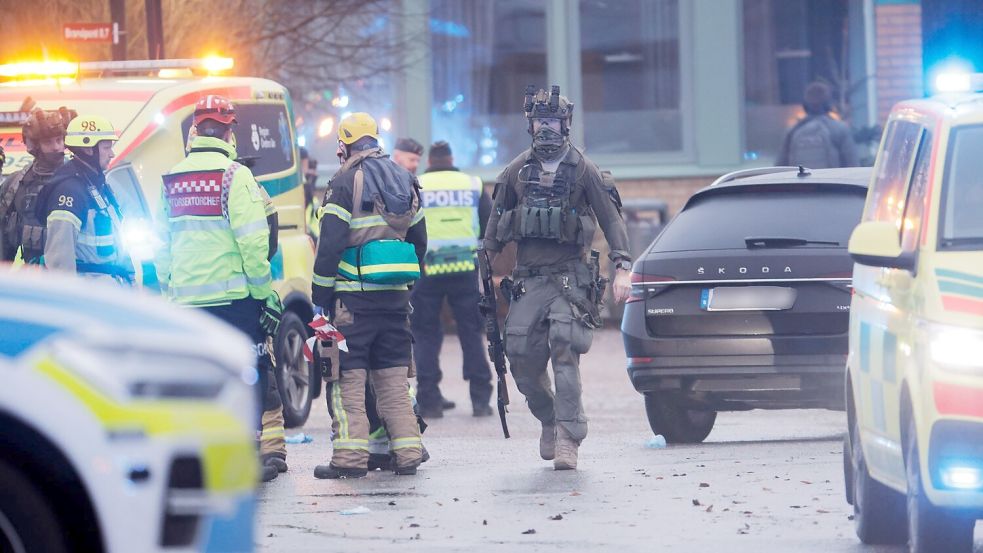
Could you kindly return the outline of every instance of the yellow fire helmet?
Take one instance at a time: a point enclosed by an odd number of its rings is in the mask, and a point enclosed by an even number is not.
[[[351,145],[359,139],[366,136],[370,136],[377,139],[378,137],[378,128],[376,122],[372,116],[364,112],[357,112],[343,119],[339,124],[338,133],[339,140],[347,145]]]
[[[103,140],[117,141],[118,139],[114,128],[107,118],[96,115],[80,115],[71,120],[67,128],[65,139],[65,145],[71,147],[93,147]]]

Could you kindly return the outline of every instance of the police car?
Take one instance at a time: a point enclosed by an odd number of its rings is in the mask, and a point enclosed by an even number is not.
[[[890,114],[877,158],[862,221],[850,237],[849,250],[855,261],[846,380],[848,427],[844,450],[847,500],[854,505],[857,536],[865,543],[908,543],[912,552],[972,552],[975,519],[983,517],[983,216],[983,94],[953,93],[899,103]],[[961,79],[967,86],[978,79]]]
[[[255,447],[256,398],[250,384],[256,380],[255,359],[247,340],[231,328],[202,314],[170,306],[165,301],[108,285],[30,269],[0,273],[0,429],[0,551],[18,553],[195,551],[200,552],[252,552],[257,462]]]
[[[236,105],[238,124],[234,129],[239,156],[273,198],[279,217],[279,250],[271,262],[275,288],[284,302],[284,316],[276,342],[277,375],[286,426],[302,425],[308,416],[312,399],[320,394],[320,377],[303,357],[303,343],[308,337],[305,323],[314,317],[310,296],[314,246],[306,231],[306,217],[292,102],[286,88],[276,82],[260,78],[224,76],[234,65],[230,58],[205,58],[201,59],[70,63],[47,62],[0,65],[0,74],[9,80],[0,83],[0,143],[8,157],[2,173],[9,174],[26,166],[31,161],[21,138],[20,124],[31,106],[52,110],[64,105],[82,114],[96,114],[107,117],[120,134],[107,180],[121,202],[124,216],[123,240],[131,255],[141,260],[145,277],[153,276],[151,216],[160,198],[161,177],[184,157],[195,103],[208,93],[229,97]]]

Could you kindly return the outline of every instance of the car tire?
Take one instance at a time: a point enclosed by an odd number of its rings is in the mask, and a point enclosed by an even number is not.
[[[712,430],[717,415],[717,411],[707,410],[693,410],[681,406],[670,397],[662,394],[645,393],[645,403],[647,418],[653,433],[664,436],[667,443],[699,443],[705,440]]]
[[[904,496],[873,479],[868,472],[862,446],[860,442],[859,425],[857,421],[853,421],[853,436],[851,449],[854,519],[856,535],[865,544],[904,544],[907,537],[905,528],[906,524]]]
[[[313,386],[320,384],[320,378],[315,373],[315,367],[307,361],[304,355],[304,343],[308,338],[307,328],[296,313],[284,312],[277,334],[275,345],[275,354],[277,362],[276,375],[278,389],[283,406],[284,425],[289,428],[302,426],[308,418],[315,393]]]
[[[921,463],[917,441],[917,433],[913,418],[908,421],[907,435],[905,441],[905,463],[907,483],[907,512],[909,553],[934,553],[943,551],[947,553],[972,553],[974,549],[974,535],[975,519],[938,508],[931,504],[924,492],[920,467]]]
[[[30,551],[44,551],[50,553],[67,553],[63,530],[52,508],[42,493],[35,487],[24,473],[5,462],[0,461],[0,551],[16,553],[26,553]]]

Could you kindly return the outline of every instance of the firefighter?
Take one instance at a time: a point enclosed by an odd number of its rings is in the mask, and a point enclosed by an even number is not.
[[[282,312],[281,300],[272,288],[270,230],[268,224],[269,200],[249,169],[237,162],[233,126],[237,123],[234,105],[224,97],[209,94],[198,102],[193,115],[194,135],[188,156],[163,177],[162,201],[156,222],[162,245],[155,260],[162,292],[174,302],[202,309],[232,325],[249,336],[256,350],[258,377],[257,392],[264,411],[258,422],[263,481],[270,481],[287,468],[280,400],[275,385],[269,337],[275,336]]]
[[[313,300],[346,338],[349,351],[340,353],[340,376],[329,386],[334,435],[331,464],[315,467],[315,478],[356,478],[366,476],[369,457],[369,422],[366,412],[366,382],[371,386],[376,398],[377,410],[389,434],[395,458],[394,473],[412,476],[423,459],[421,433],[407,389],[412,354],[409,324],[409,285],[420,276],[420,261],[426,253],[426,230],[416,178],[381,152],[376,122],[368,113],[356,113],[342,120],[338,130],[341,167],[331,180],[320,211],[321,229],[313,275]]]
[[[17,257],[19,248],[21,257],[26,263],[39,263],[43,252],[43,241],[45,221],[37,219],[37,197],[56,171],[65,163],[65,135],[68,124],[75,115],[74,111],[62,107],[57,111],[48,113],[38,108],[31,112],[22,128],[23,142],[34,159],[27,167],[9,176],[4,182],[0,196],[0,220],[4,221],[0,233],[0,261],[12,261]]]
[[[73,155],[72,159],[57,169],[37,196],[37,217],[46,223],[44,234],[42,264],[49,269],[99,278],[111,278],[122,283],[132,283],[134,269],[126,256],[122,254],[119,233],[122,216],[119,205],[105,179],[105,172],[114,156],[112,148],[117,139],[115,130],[106,118],[95,115],[76,116],[67,126],[65,144]],[[25,247],[24,258],[33,262],[33,240],[30,248]]]

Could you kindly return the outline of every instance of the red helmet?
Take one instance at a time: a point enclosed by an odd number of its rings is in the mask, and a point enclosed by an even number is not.
[[[202,120],[210,119],[226,125],[237,122],[234,105],[226,98],[218,95],[208,95],[198,101],[194,113],[193,125],[198,125]]]

